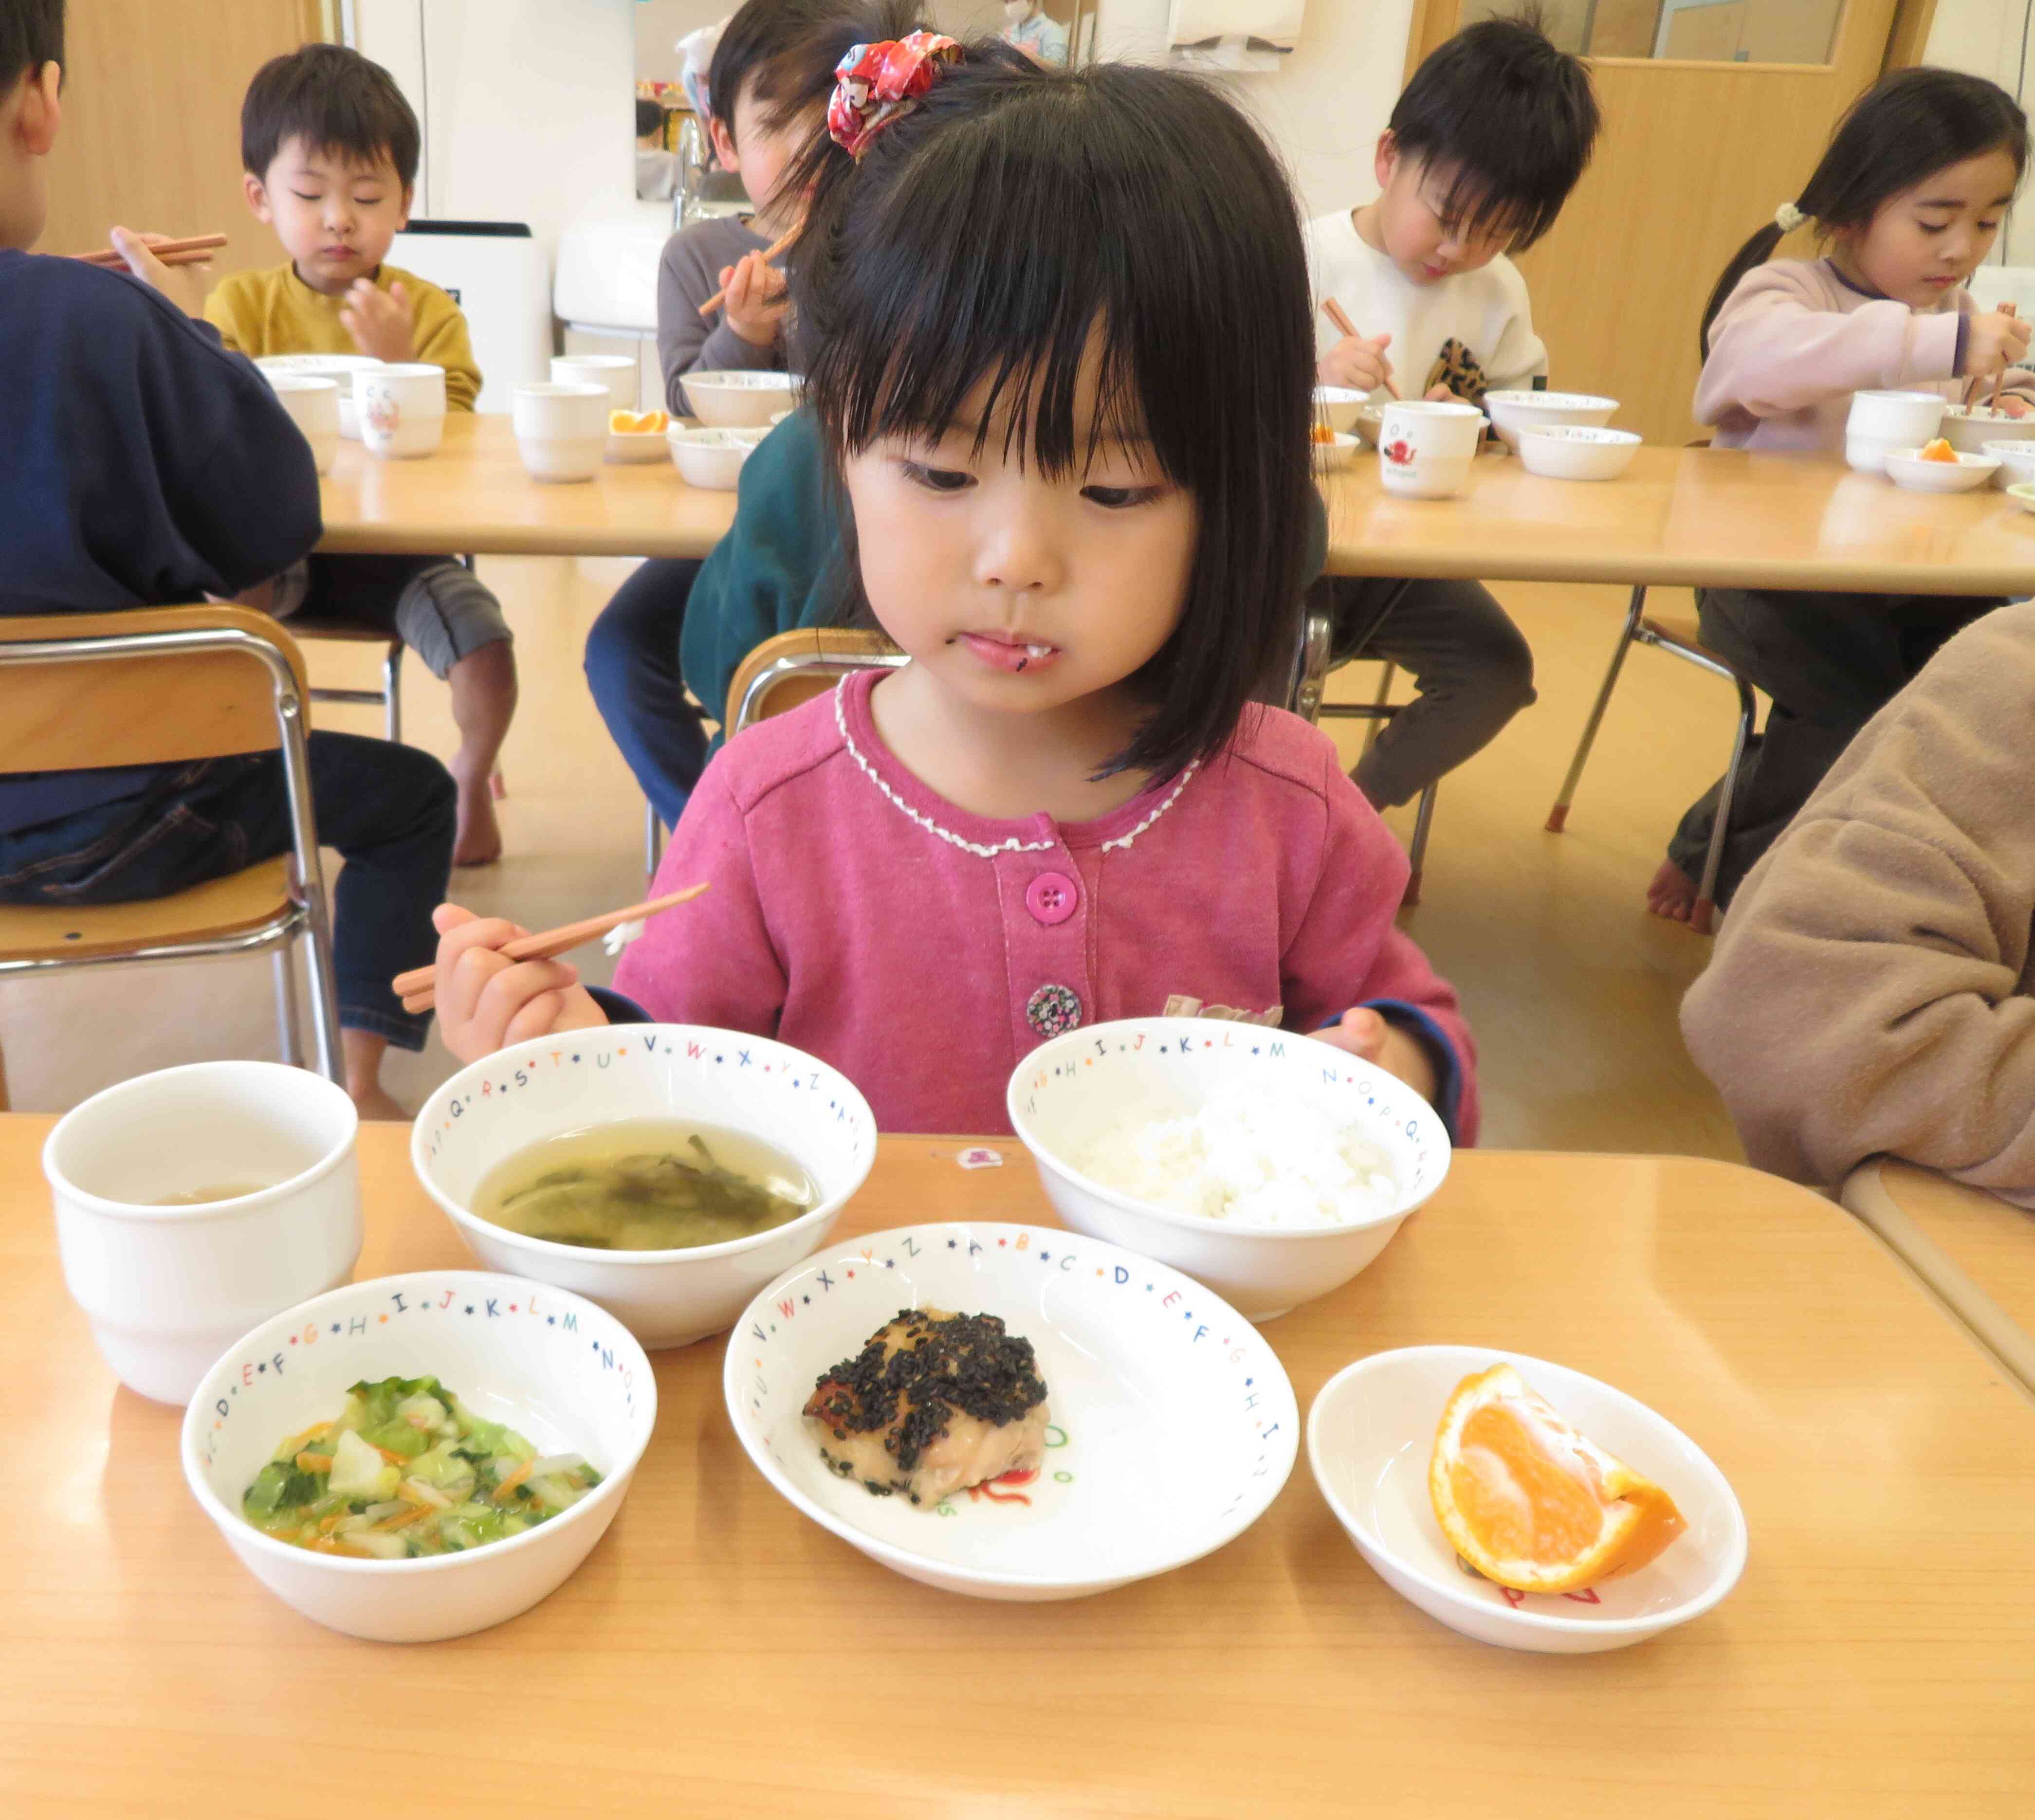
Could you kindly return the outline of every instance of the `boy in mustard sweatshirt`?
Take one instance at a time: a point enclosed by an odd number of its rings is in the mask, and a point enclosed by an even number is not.
[[[318,43],[272,60],[256,73],[243,104],[242,135],[246,200],[258,218],[273,227],[291,259],[280,267],[231,275],[216,288],[205,309],[228,348],[251,356],[359,352],[389,363],[423,362],[445,368],[448,408],[471,412],[481,385],[463,314],[442,288],[385,263],[393,236],[407,224],[421,146],[416,118],[388,72],[348,48]],[[278,587],[274,610],[353,619],[392,630],[449,686],[462,745],[450,765],[459,789],[456,865],[487,864],[502,850],[489,785],[517,697],[510,633],[495,597],[463,566],[446,557],[312,556]]]

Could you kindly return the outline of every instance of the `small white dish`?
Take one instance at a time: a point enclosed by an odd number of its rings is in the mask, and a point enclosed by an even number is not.
[[[363,1219],[356,1156],[357,1114],[344,1089],[308,1070],[261,1061],[223,1060],[172,1068],[122,1081],[81,1103],[54,1126],[42,1151],[66,1288],[85,1313],[104,1360],[130,1389],[156,1401],[182,1405],[224,1347],[271,1314],[347,1281],[363,1245]],[[238,1187],[255,1191],[195,1204],[164,1205],[166,1198]]]
[[[1335,432],[1331,441],[1325,442],[1315,438],[1311,442],[1316,472],[1326,473],[1352,468],[1363,446],[1361,438],[1352,432]]]
[[[352,387],[352,374],[380,367],[385,363],[373,357],[349,355],[290,355],[261,357],[254,363],[265,374],[281,373],[334,378],[339,389],[340,432],[343,440],[362,439]]]
[[[602,465],[607,445],[611,394],[606,385],[591,381],[555,381],[517,385],[512,397],[512,423],[524,467],[532,479],[546,483],[582,483],[591,479]]]
[[[1660,1415],[1617,1389],[1557,1364],[1486,1348],[1430,1345],[1378,1353],[1344,1368],[1322,1388],[1308,1412],[1309,1463],[1324,1498],[1365,1560],[1393,1589],[1443,1624],[1480,1641],[1546,1653],[1588,1653],[1630,1646],[1705,1614],[1732,1592],[1744,1568],[1748,1543],[1743,1512],[1724,1475],[1694,1442]],[[1578,1594],[1521,1594],[1464,1571],[1433,1514],[1428,1475],[1435,1435],[1447,1398],[1465,1376],[1507,1360],[1580,1432],[1668,1491],[1688,1529],[1647,1566]]]
[[[512,1619],[549,1595],[577,1567],[615,1517],[655,1424],[657,1389],[649,1359],[621,1326],[581,1298],[503,1275],[436,1270],[362,1281],[303,1304],[259,1326],[216,1360],[186,1411],[181,1435],[184,1475],[192,1494],[249,1571],[297,1611],[337,1631],[380,1641],[428,1641],[466,1634]],[[314,1552],[270,1537],[244,1520],[240,1501],[283,1438],[337,1414],[351,1385],[390,1376],[433,1375],[480,1416],[510,1427],[544,1453],[578,1453],[603,1474],[602,1483],[561,1514],[509,1539],[459,1554],[389,1562]]]
[[[2001,464],[1992,477],[1992,484],[2003,491],[2022,482],[2035,480],[2035,440],[1995,440],[1984,444],[1978,453],[1996,458]]]
[[[1374,1261],[1408,1216],[1439,1189],[1449,1169],[1452,1147],[1439,1115],[1410,1088],[1382,1070],[1310,1037],[1261,1027],[1196,1018],[1155,1017],[1111,1022],[1069,1032],[1032,1051],[1014,1070],[1006,1098],[1013,1130],[1032,1153],[1048,1200],[1068,1227],[1166,1262],[1213,1288],[1253,1321],[1265,1322],[1341,1286]],[[1385,1153],[1399,1192],[1389,1208],[1361,1220],[1321,1228],[1274,1227],[1175,1212],[1101,1186],[1077,1167],[1100,1140],[1126,1124],[1191,1115],[1230,1083],[1269,1086],[1315,1105]]]
[[[1616,400],[1594,395],[1529,390],[1496,390],[1486,393],[1483,405],[1499,438],[1516,453],[1521,432],[1528,427],[1545,427],[1559,425],[1599,427],[1607,424],[1619,407]]]
[[[682,476],[691,486],[709,490],[735,491],[742,466],[769,431],[762,427],[699,427],[674,423],[667,432],[668,446]]]
[[[1995,453],[1991,444],[2003,443],[2011,446],[2035,441],[2035,415],[2017,417],[2001,408],[1984,406],[1953,404],[1946,408],[1939,431],[1959,453]]]
[[[1545,477],[1579,481],[1604,481],[1617,479],[1630,467],[1642,440],[1638,434],[1597,427],[1565,425],[1525,427],[1518,436],[1518,453],[1527,472]]]
[[[702,425],[711,427],[769,427],[776,412],[795,406],[794,395],[803,378],[783,372],[765,370],[711,370],[686,374],[682,382],[691,411]]]
[[[617,1026],[509,1048],[461,1070],[429,1099],[413,1123],[411,1160],[419,1179],[485,1265],[579,1293],[610,1311],[652,1349],[683,1345],[728,1327],[758,1289],[821,1245],[872,1165],[877,1131],[867,1103],[844,1075],[800,1051],[772,1040],[694,1025]],[[811,1175],[822,1198],[814,1209],[786,1224],[719,1245],[644,1251],[596,1250],[529,1237],[483,1220],[468,1209],[472,1194],[495,1165],[543,1139],[615,1121],[674,1118],[744,1132],[788,1152]]]
[[[1970,491],[1985,486],[2003,464],[1997,457],[1958,453],[1954,463],[1924,459],[1919,448],[1889,450],[1884,458],[1884,471],[1897,486],[1917,493],[1945,494]]]
[[[755,1298],[730,1337],[723,1374],[727,1410],[737,1435],[758,1471],[796,1509],[876,1561],[922,1583],[980,1598],[1034,1601],[1088,1596],[1187,1565],[1240,1536],[1276,1498],[1296,1458],[1298,1408],[1283,1366],[1260,1336],[1223,1300],[1160,1262],[1051,1227],[950,1223],[881,1232],[823,1250]],[[1044,1465],[1035,1480],[925,1509],[896,1496],[878,1497],[827,1471],[801,1412],[819,1377],[908,1306],[995,1315],[1035,1348],[1052,1422]]]
[[[2005,489],[2007,497],[2022,511],[2035,514],[2035,481],[2016,482]]]
[[[1348,432],[1356,429],[1357,416],[1367,404],[1369,394],[1357,389],[1318,383],[1314,390],[1315,418],[1337,432]]]
[[[606,436],[605,461],[611,464],[634,464],[664,462],[671,460],[671,449],[665,431],[622,432],[610,430]]]

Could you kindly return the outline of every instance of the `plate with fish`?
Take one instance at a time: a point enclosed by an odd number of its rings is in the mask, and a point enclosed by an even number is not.
[[[876,1561],[920,1582],[976,1597],[1033,1601],[1088,1596],[1182,1566],[1242,1536],[1277,1496],[1296,1458],[1299,1412],[1285,1370],[1254,1329],[1221,1299],[1168,1266],[1055,1227],[954,1223],[897,1229],[822,1247],[754,1299],[735,1324],[724,1359],[724,1390],[734,1429],[758,1470],[796,1509]]]

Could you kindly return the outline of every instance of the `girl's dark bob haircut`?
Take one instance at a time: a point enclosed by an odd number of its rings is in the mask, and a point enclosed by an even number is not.
[[[822,140],[794,180],[814,182],[813,207],[795,254],[792,280],[809,340],[808,390],[833,468],[885,438],[942,434],[986,382],[980,454],[993,415],[1007,413],[1004,457],[1033,463],[1050,478],[1078,476],[1102,438],[1143,437],[1162,473],[1196,502],[1198,536],[1183,613],[1171,638],[1129,682],[1153,712],[1107,769],[1168,776],[1218,752],[1233,735],[1247,699],[1294,650],[1309,527],[1314,346],[1307,269],[1294,200],[1259,133],[1213,91],[1183,74],[1121,65],[1051,71],[994,41],[971,46],[913,111],[877,133],[855,165]],[[1100,404],[1091,424],[1076,422],[1078,382],[1092,344],[1100,356]],[[848,608],[869,615],[854,561],[852,513],[842,512]]]
[[[1984,78],[1940,67],[1917,66],[1885,76],[1860,95],[1844,115],[1796,204],[1824,238],[1838,228],[1863,231],[1886,201],[1951,166],[1998,150],[2007,153],[2014,167],[2017,189],[2030,152],[2027,118],[2011,94]],[[1699,329],[1699,352],[1707,359],[1710,326],[1742,279],[1770,258],[1783,236],[1778,224],[1770,222],[1752,234],[1721,275],[1706,303]]]

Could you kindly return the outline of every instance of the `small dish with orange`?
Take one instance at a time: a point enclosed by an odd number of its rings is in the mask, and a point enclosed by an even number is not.
[[[670,449],[666,434],[672,420],[668,412],[659,408],[640,412],[617,408],[610,412],[605,459],[608,464],[623,464],[669,461]]]
[[[1389,1586],[1439,1622],[1476,1640],[1542,1653],[1592,1653],[1638,1643],[1708,1612],[1736,1585],[1747,1555],[1744,1515],[1723,1473],[1694,1442],[1659,1414],[1608,1385],[1552,1363],[1479,1348],[1428,1345],[1379,1353],[1349,1366],[1322,1387],[1309,1412],[1307,1446],[1317,1484],[1359,1551]]]

